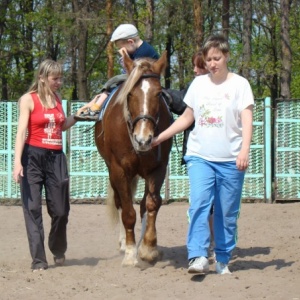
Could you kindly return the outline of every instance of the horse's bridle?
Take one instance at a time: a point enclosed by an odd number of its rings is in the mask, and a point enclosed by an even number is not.
[[[141,120],[141,119],[146,120],[148,120],[152,122],[154,126],[154,130],[156,130],[159,120],[159,116],[158,114],[157,119],[148,114],[145,114],[137,116],[133,121],[130,114],[129,113],[128,125],[131,133],[132,133],[137,122]],[[143,74],[140,79],[140,80],[146,78],[156,78],[159,80],[160,80],[160,76],[157,74]]]

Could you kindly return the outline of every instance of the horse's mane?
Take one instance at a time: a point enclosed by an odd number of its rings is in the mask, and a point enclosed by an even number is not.
[[[150,73],[154,73],[153,70],[152,66],[155,61],[154,59],[148,58],[141,58],[134,61],[134,67],[124,84],[119,93],[116,100],[116,103],[123,104],[126,100],[128,95],[132,89],[141,77],[143,74]]]

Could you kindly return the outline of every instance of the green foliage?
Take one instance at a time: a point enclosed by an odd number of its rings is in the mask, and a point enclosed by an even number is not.
[[[86,80],[88,84],[88,94],[92,96],[97,93],[107,79],[107,57],[106,48],[110,37],[106,34],[108,17],[104,8],[108,1],[92,1],[49,0],[33,1],[33,8],[24,6],[31,1],[11,0],[6,10],[0,13],[0,87],[2,91],[1,99],[5,89],[9,99],[17,99],[26,91],[33,77],[33,73],[40,61],[49,56],[64,63],[65,77],[62,93],[64,98],[70,99],[77,84],[74,80],[79,63],[78,48],[82,42],[79,38],[82,26],[86,26],[88,33],[85,62],[86,66]],[[154,5],[154,34],[152,44],[160,54],[169,46],[171,56],[170,67],[170,80],[172,88],[184,88],[193,78],[191,58],[197,48],[194,26],[193,0],[155,0]],[[272,88],[274,93],[274,79],[278,78],[277,92],[279,95],[280,83],[281,62],[280,53],[281,49],[280,38],[280,1],[252,1],[253,11],[252,42],[251,40],[252,54],[251,61],[247,67],[250,67],[250,82],[256,98],[260,98],[271,95]],[[230,1],[230,24],[229,39],[231,47],[231,56],[229,66],[232,71],[241,73],[244,66],[242,59],[243,47],[243,5],[243,1]],[[149,16],[145,1],[140,0],[132,1],[121,1],[113,0],[112,19],[114,28],[122,23],[135,23],[139,29],[141,37],[145,39],[146,29],[146,20]],[[300,45],[299,41],[300,27],[299,14],[300,7],[296,1],[292,1],[290,16],[290,44],[292,53],[291,93],[293,98],[300,98]],[[207,38],[212,33],[220,32],[222,28],[222,1],[212,1],[213,5],[208,5],[210,1],[201,1],[203,18],[203,39]],[[117,62],[118,54],[115,54],[115,70],[116,74],[120,72],[120,68]],[[74,5],[77,1],[80,6],[79,11],[74,12]],[[127,5],[131,4],[130,11]]]

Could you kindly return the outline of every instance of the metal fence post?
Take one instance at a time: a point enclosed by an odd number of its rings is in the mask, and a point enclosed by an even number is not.
[[[272,135],[271,122],[272,119],[271,114],[272,109],[271,104],[271,98],[266,96],[265,101],[265,114],[264,119],[265,125],[264,127],[265,131],[264,136],[265,134],[265,191],[266,203],[272,203],[272,170],[271,149],[271,139]]]
[[[12,146],[13,145],[12,138],[13,138],[12,131],[12,102],[8,102],[7,105],[7,161],[8,167],[7,172],[8,170],[7,183],[7,197],[10,198],[12,197],[12,173],[13,168],[12,155],[11,155],[13,151]]]
[[[67,155],[67,133],[65,130],[62,134],[62,145],[64,153]],[[67,106],[68,102],[67,100],[62,100],[62,104],[63,110],[65,113],[66,117],[68,117],[69,116],[68,105]]]

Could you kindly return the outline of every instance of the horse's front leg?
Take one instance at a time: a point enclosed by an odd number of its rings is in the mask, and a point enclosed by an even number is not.
[[[122,211],[121,215],[124,228],[125,232],[125,254],[122,263],[123,266],[134,266],[138,263],[137,258],[137,249],[135,239],[135,233],[134,229],[136,221],[136,213],[134,208],[132,204],[132,199],[130,199],[130,203],[126,204],[127,205],[122,206]],[[122,200],[123,204],[125,201],[123,198]]]
[[[133,187],[136,183],[135,181],[128,178],[124,175],[124,171],[120,169],[116,166],[114,166],[114,172],[110,172],[111,184],[113,188],[115,196],[115,200],[116,206],[119,210],[124,228],[123,235],[121,230],[120,233],[119,242],[121,251],[122,249],[125,253],[122,265],[126,266],[133,265],[133,266],[137,264],[137,249],[135,239],[135,232],[134,230],[136,222],[136,212],[133,206]],[[125,234],[125,244],[123,240]],[[120,172],[116,172],[117,169]]]
[[[153,185],[152,187],[150,184],[146,190],[146,198],[143,199],[144,203],[141,203],[142,230],[142,235],[143,233],[142,239],[139,246],[138,252],[141,259],[149,262],[153,262],[161,258],[161,254],[157,248],[157,243],[156,220],[157,216],[162,200],[160,194],[160,188],[162,184],[159,182],[158,186]],[[152,193],[151,190],[155,190]]]

